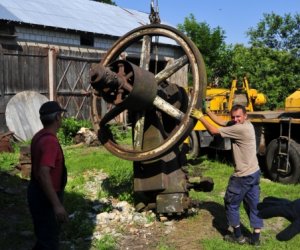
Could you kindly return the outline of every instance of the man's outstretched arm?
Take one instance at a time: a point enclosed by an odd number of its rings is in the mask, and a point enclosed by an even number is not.
[[[191,113],[191,117],[198,119],[212,135],[216,135],[220,134],[219,130],[218,128],[214,126],[210,123],[204,118],[204,114],[202,113],[203,112],[197,109],[193,109]]]

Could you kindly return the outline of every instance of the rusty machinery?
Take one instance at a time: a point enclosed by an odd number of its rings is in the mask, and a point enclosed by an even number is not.
[[[192,130],[196,123],[195,119],[189,118],[192,108],[201,108],[206,88],[206,77],[205,66],[201,55],[197,48],[191,40],[179,31],[171,27],[156,23],[137,28],[129,32],[119,39],[107,53],[100,63],[92,66],[90,74],[90,81],[94,91],[92,109],[93,121],[98,132],[99,138],[108,151],[123,159],[133,161],[134,173],[134,191],[137,196],[136,206],[137,210],[148,209],[153,209],[160,214],[181,214],[187,211],[192,202],[189,196],[189,189],[209,191],[214,187],[211,178],[200,178],[193,183],[183,168],[185,153],[181,145],[184,140]],[[120,145],[111,130],[111,124],[117,116],[124,112],[128,114],[126,120],[132,127],[132,145]],[[169,39],[178,50],[178,56],[172,63],[167,66],[159,68],[155,63],[151,71],[151,64],[159,55],[160,46],[159,39]],[[169,82],[170,76],[184,68],[193,91],[189,97],[184,88],[175,83]],[[139,62],[135,64],[128,59],[124,61],[124,54],[134,50],[139,46],[141,47]],[[112,105],[112,109],[103,115],[98,107],[101,99]]]

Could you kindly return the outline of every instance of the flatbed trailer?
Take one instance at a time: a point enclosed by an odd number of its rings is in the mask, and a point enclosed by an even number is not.
[[[255,128],[257,140],[257,151],[258,155],[264,158],[267,172],[271,180],[283,183],[298,183],[300,179],[300,112],[294,111],[266,111],[264,112],[252,112],[248,113],[248,117],[253,124]]]

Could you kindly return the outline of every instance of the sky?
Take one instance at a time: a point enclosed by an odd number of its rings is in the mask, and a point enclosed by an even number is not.
[[[210,27],[212,29],[220,26],[225,32],[226,37],[225,42],[228,44],[232,44],[241,43],[247,45],[249,38],[247,38],[246,33],[252,26],[254,29],[263,18],[264,13],[273,13],[283,16],[286,14],[293,14],[300,13],[300,0],[205,0],[154,0],[154,3],[158,3],[160,19],[173,26],[184,23],[184,19],[191,14],[195,16],[197,23],[206,22]],[[151,0],[113,0],[117,5],[124,8],[134,9],[140,11],[148,13],[150,12],[150,4]]]

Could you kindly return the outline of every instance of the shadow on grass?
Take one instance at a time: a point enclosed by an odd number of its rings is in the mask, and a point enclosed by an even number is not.
[[[104,180],[101,186],[102,188],[108,195],[116,198],[122,195],[128,194],[129,195],[133,195],[133,178],[128,179],[121,181],[115,179],[114,176],[110,176]]]
[[[27,203],[27,188],[29,181],[20,177],[14,172],[0,172],[0,180],[1,178],[0,188],[0,249],[11,250],[27,250],[32,248],[35,243],[35,239],[34,235],[32,222]],[[64,205],[68,213],[74,215],[72,219],[67,223],[62,226],[62,229],[60,249],[63,250],[75,249],[86,250],[91,249],[92,237],[95,227],[94,219],[87,216],[87,213],[92,211],[93,202],[84,198],[81,194],[66,192]]]
[[[91,249],[94,230],[95,230],[95,215],[96,217],[95,211],[93,211],[94,202],[88,199],[84,198],[84,196],[74,192],[65,192],[64,203],[66,209],[69,214],[70,219],[67,223],[62,226],[60,250],[78,249],[85,250]],[[88,214],[93,215],[88,217]]]
[[[0,249],[13,250],[21,250],[30,249],[33,244],[33,229],[29,212],[27,204],[26,193],[27,189],[28,181],[21,178],[10,172],[0,171],[0,240]]]
[[[224,206],[220,205],[219,203],[213,202],[204,202],[200,204],[199,208],[202,209],[209,211],[210,213],[213,217],[213,227],[215,227],[222,236],[226,236],[225,235],[230,233],[227,222],[226,217],[225,209]],[[241,225],[242,232],[245,236],[249,236],[251,233],[242,223]]]

